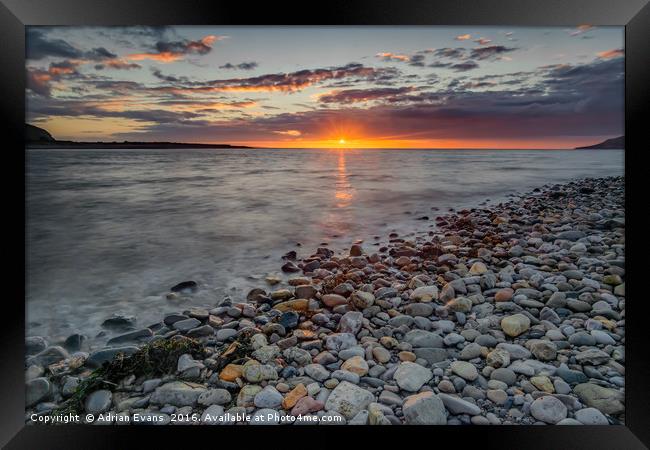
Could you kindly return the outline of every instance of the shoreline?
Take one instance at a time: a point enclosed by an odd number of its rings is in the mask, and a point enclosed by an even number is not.
[[[324,247],[300,261],[289,251],[281,269],[291,277],[288,282],[254,289],[240,302],[225,300],[212,309],[193,308],[166,316],[160,323],[138,330],[127,320],[114,319],[112,325],[125,333],[109,340],[113,349],[85,352],[83,338],[70,336],[67,350],[38,337],[28,337],[26,423],[32,414],[46,417],[75,403],[77,409],[114,418],[135,414],[160,417],[159,423],[176,423],[175,416],[199,417],[187,423],[223,422],[224,413],[284,423],[283,415],[324,417],[329,422],[356,424],[516,424],[555,423],[618,424],[623,422],[625,315],[623,177],[581,180],[534,191],[497,204],[447,213],[436,219],[437,229],[427,233],[416,231],[411,242],[391,233],[388,244],[371,254],[369,243],[356,244],[343,257]],[[131,355],[117,360],[131,363],[154,353],[174,356],[153,365],[151,373],[125,374],[106,383],[113,362],[98,371],[101,384],[88,385],[92,369],[121,351]]]

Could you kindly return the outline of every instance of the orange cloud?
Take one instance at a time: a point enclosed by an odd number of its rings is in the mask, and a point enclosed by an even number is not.
[[[104,66],[115,69],[137,69],[142,67],[137,64],[118,59],[109,59],[98,66]]]
[[[576,36],[584,33],[594,28],[594,26],[592,25],[585,24],[583,25],[579,25],[575,30],[570,33],[571,36]]]
[[[173,62],[181,59],[188,54],[196,54],[203,55],[210,52],[215,42],[226,37],[222,36],[208,35],[197,41],[159,42],[156,45],[156,52],[150,52],[131,54],[127,58],[131,60],[152,60],[167,63]]]
[[[491,39],[489,39],[481,37],[473,41],[481,45],[484,45],[489,43],[492,42]]]
[[[212,110],[235,109],[250,108],[255,106],[258,104],[253,101],[240,101],[236,102],[181,102],[171,103],[168,105],[172,106],[171,110],[176,111],[201,111]]]
[[[161,53],[146,53],[132,54],[128,56],[128,59],[136,61],[145,60],[153,60],[165,63],[170,63],[182,59],[183,54],[168,52],[163,52]]]
[[[378,69],[361,65],[356,62],[340,67],[305,70],[289,73],[268,74],[249,78],[237,78],[211,81],[208,85],[198,86],[167,86],[156,89],[160,92],[166,92],[178,95],[187,95],[216,92],[278,92],[291,93],[328,80],[338,80],[346,78],[371,80],[380,76],[387,78],[395,76],[395,69]]]
[[[407,55],[401,54],[397,54],[390,52],[380,52],[382,53],[377,53],[377,57],[381,58],[386,61],[399,61],[408,62],[411,58]]]
[[[467,40],[471,39],[471,34],[462,34],[464,35],[459,35],[455,37],[455,40],[460,40],[458,41]]]
[[[598,51],[597,56],[603,59],[609,59],[624,56],[624,52],[623,49],[612,49],[605,51],[599,52]]]
[[[301,136],[302,133],[300,131],[296,130],[288,130],[284,131],[273,131],[273,133],[295,137]]]

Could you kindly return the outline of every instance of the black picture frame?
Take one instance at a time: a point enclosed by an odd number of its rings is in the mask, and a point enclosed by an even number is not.
[[[353,434],[362,434],[379,444],[393,437],[398,445],[444,445],[442,440],[485,448],[594,449],[640,449],[650,445],[650,389],[650,361],[647,342],[648,310],[641,277],[648,260],[643,258],[648,239],[643,227],[646,205],[641,192],[632,189],[632,181],[644,175],[643,159],[647,144],[645,124],[650,102],[650,6],[647,0],[501,0],[449,0],[445,1],[403,0],[329,0],[325,2],[267,2],[262,4],[215,0],[0,0],[0,39],[3,60],[0,65],[0,105],[4,147],[5,237],[11,250],[5,261],[8,267],[0,325],[1,341],[0,397],[3,415],[0,421],[0,443],[8,448],[130,448],[141,438],[142,445],[152,447],[175,440],[190,445],[225,445],[231,438],[248,447],[263,443],[276,446],[306,446],[315,443],[337,445],[346,442],[362,444]],[[367,427],[290,427],[260,428],[220,427],[98,427],[75,425],[49,426],[24,426],[24,308],[25,286],[24,255],[19,236],[25,237],[25,229],[19,214],[26,206],[17,186],[25,173],[23,130],[25,114],[25,25],[191,25],[195,24],[227,25],[497,25],[520,26],[575,26],[581,24],[625,26],[625,120],[626,238],[632,243],[627,250],[626,282],[629,299],[627,305],[625,426],[539,427],[516,426],[482,427],[376,427],[371,430]]]

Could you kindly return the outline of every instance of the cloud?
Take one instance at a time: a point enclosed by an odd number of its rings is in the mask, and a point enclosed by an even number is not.
[[[464,40],[468,40],[472,38],[471,34],[463,34],[455,37],[455,40],[463,41]]]
[[[583,24],[585,25],[580,25],[575,29],[570,32],[570,36],[577,36],[587,32],[595,28],[593,25]]]
[[[54,76],[66,75],[73,74],[77,72],[77,68],[80,64],[80,61],[71,60],[63,60],[63,61],[51,63],[49,67],[48,73]]]
[[[58,82],[67,77],[80,77],[77,68],[84,62],[77,60],[65,60],[51,63],[47,69],[30,67],[27,68],[27,89],[38,95],[46,97],[51,96],[51,92],[53,87],[53,83]]]
[[[199,113],[206,113],[218,110],[237,110],[257,106],[257,102],[252,100],[230,101],[221,101],[207,100],[203,101],[173,100],[165,100],[154,102],[156,105],[172,107],[175,111],[191,111]]]
[[[163,74],[161,70],[157,68],[152,68],[151,70],[153,75],[157,78],[164,81],[172,83],[189,83],[189,78],[185,76],[181,76],[179,77],[171,75],[167,75]]]
[[[293,130],[301,133],[299,137],[323,137],[336,124],[355,123],[368,139],[457,139],[478,140],[539,139],[572,138],[583,136],[614,135],[623,131],[623,64],[621,58],[606,59],[597,59],[587,64],[544,66],[528,72],[482,76],[457,85],[454,89],[440,89],[435,92],[399,93],[391,91],[356,90],[328,93],[332,98],[321,97],[327,107],[298,112],[229,120],[186,119],[183,123],[167,122],[144,126],[148,137],[161,140],[236,141],[272,140],[279,135],[292,136],[287,131]],[[361,107],[359,99],[374,98],[375,103]],[[515,85],[501,83],[503,79],[520,81]],[[131,133],[119,137],[134,139],[138,135]],[[487,87],[491,89],[472,90]]]
[[[333,91],[319,96],[318,99],[320,103],[331,103],[346,104],[364,102],[394,97],[417,90],[413,87],[401,87],[399,88],[383,88],[361,89],[356,89]]]
[[[136,63],[130,63],[127,61],[120,59],[111,59],[96,65],[93,67],[97,70],[102,70],[106,68],[118,70],[128,70],[139,69],[142,67]]]
[[[26,34],[26,55],[27,59],[36,60],[42,59],[46,57],[77,58],[81,56],[82,52],[78,49],[70,44],[66,41],[61,39],[47,39],[42,31],[33,27],[28,27]]]
[[[55,103],[40,103],[31,99],[28,103],[30,114],[38,116],[76,117],[85,116],[103,118],[111,118],[109,117],[128,119],[140,122],[145,122],[153,124],[169,124],[174,123],[178,125],[186,124],[193,119],[201,118],[201,114],[190,111],[172,111],[164,109],[139,109],[109,108],[105,102],[91,102],[75,100],[60,100]],[[193,121],[194,125],[200,123],[200,121]]]
[[[158,41],[155,45],[155,52],[136,53],[127,56],[128,59],[136,61],[145,60],[152,60],[164,63],[168,63],[180,60],[187,55],[195,54],[196,55],[204,55],[210,52],[214,43],[225,38],[224,36],[209,35],[197,41],[186,40],[169,42],[170,41]]]
[[[389,52],[380,52],[382,53],[377,53],[377,57],[384,61],[392,61],[407,62],[411,59],[408,55],[402,54],[397,54]]]
[[[352,63],[344,66],[330,68],[312,69],[307,69],[289,73],[268,74],[249,78],[237,78],[213,80],[197,84],[180,85],[161,88],[177,95],[187,95],[210,92],[284,92],[288,93],[295,92],[326,81],[348,79],[361,79],[371,81],[383,81],[395,78],[399,72],[393,68],[373,68],[356,63]]]
[[[481,45],[485,45],[493,41],[490,39],[485,38],[481,37],[481,38],[476,39],[473,41]]]
[[[277,134],[290,136],[293,137],[297,137],[302,135],[302,133],[300,131],[296,130],[287,130],[285,131],[273,131],[273,133]]]
[[[475,62],[470,60],[465,62],[453,64],[449,67],[457,72],[463,72],[476,69],[480,66]]]
[[[467,49],[460,47],[454,47],[450,48],[449,47],[445,48],[441,48],[434,51],[434,56],[445,58],[450,58],[459,59],[465,57]]]
[[[470,58],[474,59],[483,60],[488,59],[501,54],[514,51],[516,48],[501,46],[503,45],[493,45],[491,46],[480,47],[472,49],[470,54]]]
[[[27,69],[27,89],[40,96],[49,97],[51,94],[51,86],[52,76],[49,71],[38,69]]]
[[[28,27],[26,35],[26,58],[32,60],[40,60],[48,57],[53,58],[62,58],[76,60],[95,61],[99,61],[116,58],[118,56],[103,47],[98,47],[86,51],[78,48],[61,39],[48,39],[41,30],[33,27]]]
[[[425,65],[425,55],[420,53],[419,53],[412,56],[411,56],[410,60],[409,65],[416,67],[424,67]]]
[[[386,62],[400,62],[407,63],[411,66],[416,67],[426,67],[425,61],[426,55],[434,52],[433,48],[424,50],[417,51],[411,55],[403,54],[398,54],[389,52],[385,52],[377,53],[375,56]]]
[[[92,61],[98,61],[110,59],[113,59],[117,57],[117,55],[109,51],[103,47],[99,47],[83,53],[83,58]]]
[[[252,70],[259,66],[257,62],[250,61],[252,62],[244,62],[237,64],[227,63],[218,67],[221,69],[229,69],[248,70]]]
[[[622,49],[610,49],[612,50],[602,51],[597,53],[598,58],[607,59],[616,58],[624,56],[624,50]]]

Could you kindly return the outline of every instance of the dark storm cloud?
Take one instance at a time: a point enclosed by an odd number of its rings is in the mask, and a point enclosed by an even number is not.
[[[221,69],[231,69],[248,70],[252,70],[258,67],[258,63],[253,61],[249,62],[244,62],[237,64],[227,63],[218,67]]]

